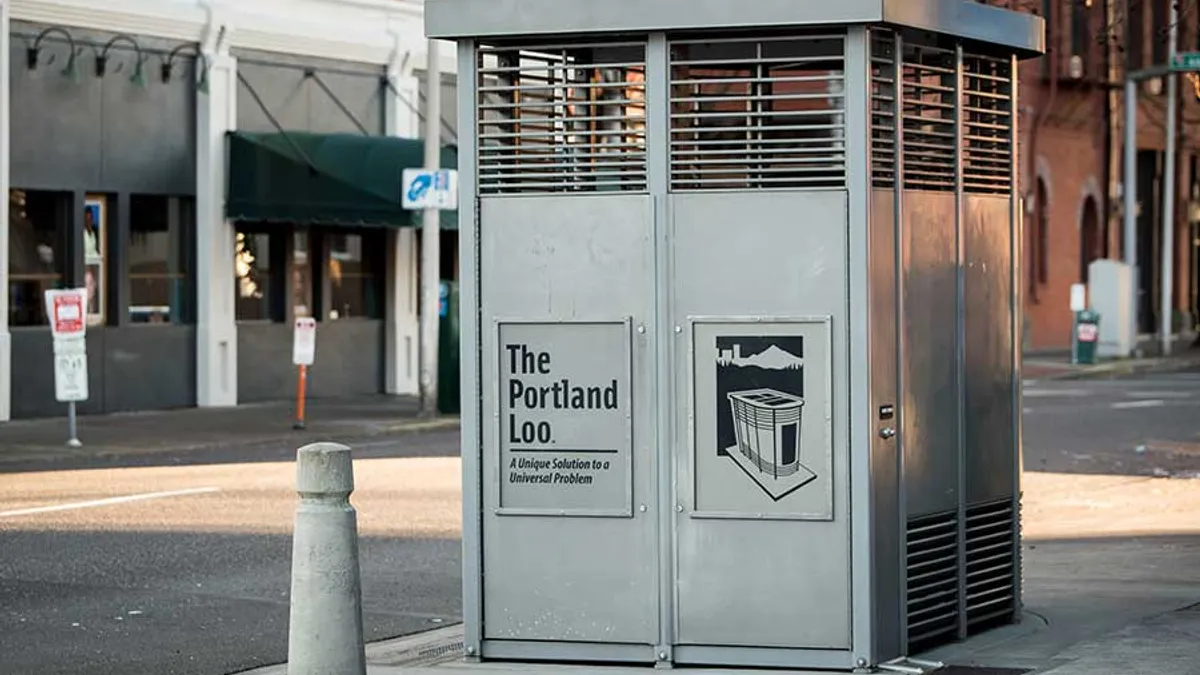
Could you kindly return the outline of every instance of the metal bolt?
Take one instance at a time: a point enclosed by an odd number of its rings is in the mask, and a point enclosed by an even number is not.
[[[681,512],[683,511],[683,507],[681,504],[677,504],[675,508],[676,512],[682,513]]]
[[[643,504],[639,506],[639,511],[643,513],[647,511],[647,505]]]
[[[860,668],[865,668],[867,665],[867,659],[861,657],[857,659],[857,666]]]
[[[474,655],[475,653],[475,647],[471,646],[467,646],[466,649],[466,653],[469,655]]]
[[[682,327],[677,325],[674,329],[677,334],[682,332]]]
[[[660,651],[658,655],[659,660],[665,661],[668,657],[668,653],[665,651]]]
[[[643,334],[647,331],[644,325],[639,325],[637,329],[637,333]]]

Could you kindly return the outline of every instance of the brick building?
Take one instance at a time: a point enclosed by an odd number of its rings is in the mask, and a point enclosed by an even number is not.
[[[1025,268],[1026,350],[1064,349],[1070,342],[1070,285],[1087,281],[1087,264],[1096,258],[1122,258],[1122,184],[1123,80],[1127,68],[1135,70],[1167,61],[1169,0],[1019,0],[1003,3],[1047,17],[1047,56],[1021,65],[1021,174],[1025,203]],[[1138,187],[1139,192],[1137,298],[1140,332],[1145,339],[1156,335],[1159,324],[1161,281],[1161,223],[1166,100],[1165,81],[1149,81],[1139,90]],[[1197,316],[1197,241],[1192,205],[1200,202],[1200,176],[1196,167],[1200,153],[1200,86],[1190,74],[1180,79],[1175,225],[1173,323],[1177,339],[1191,340]],[[1195,0],[1180,0],[1179,50],[1200,50],[1200,11]]]

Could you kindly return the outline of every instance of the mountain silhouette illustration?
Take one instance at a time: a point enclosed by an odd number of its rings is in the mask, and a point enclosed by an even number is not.
[[[799,369],[803,364],[803,359],[792,354],[776,346],[773,345],[761,353],[741,359],[734,364],[738,366],[755,366],[768,370],[776,370]]]

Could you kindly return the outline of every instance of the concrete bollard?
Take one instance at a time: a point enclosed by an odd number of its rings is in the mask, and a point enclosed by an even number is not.
[[[296,513],[293,545],[288,658],[288,675],[366,675],[363,635],[356,513],[348,499],[354,488],[352,463],[349,447],[334,443],[315,443],[300,448],[297,453],[297,488],[300,498]]]

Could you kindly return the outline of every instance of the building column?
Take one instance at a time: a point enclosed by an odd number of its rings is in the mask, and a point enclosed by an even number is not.
[[[385,392],[394,395],[415,395],[419,392],[418,287],[418,272],[419,264],[416,231],[415,227],[392,228],[387,235],[386,293],[385,316]],[[385,132],[391,137],[418,138],[419,119],[416,109],[418,102],[418,80],[402,64],[394,63],[389,66],[387,76],[397,90],[385,89]]]
[[[226,173],[226,133],[236,127],[237,95],[237,62],[224,49],[209,53],[209,93],[196,92],[197,166],[196,207],[197,359],[197,405],[201,407],[233,406],[237,404],[237,329],[235,319],[235,239],[233,223],[225,219]]]
[[[4,195],[6,203],[0,210],[0,422],[9,420],[11,415],[12,380],[11,375],[11,335],[9,329],[9,235],[10,231],[8,203],[10,188],[10,82],[11,44],[9,18],[9,1],[0,0],[0,192]]]

